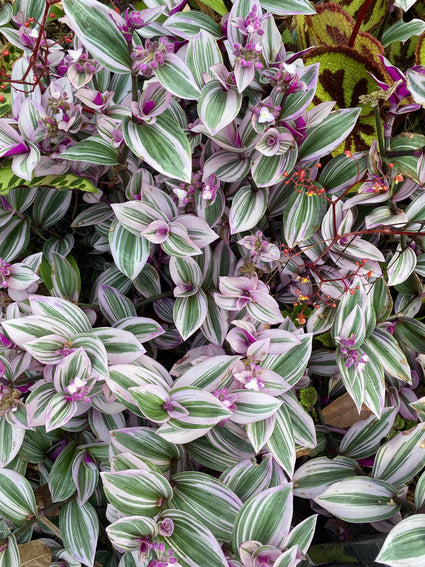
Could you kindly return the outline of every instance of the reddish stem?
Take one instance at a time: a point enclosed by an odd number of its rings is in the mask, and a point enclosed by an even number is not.
[[[350,38],[348,43],[348,47],[353,48],[354,44],[356,38],[363,20],[370,5],[372,1],[373,0],[365,0],[365,1],[361,9],[357,18]]]

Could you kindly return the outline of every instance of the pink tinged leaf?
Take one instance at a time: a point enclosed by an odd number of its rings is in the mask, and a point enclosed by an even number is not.
[[[170,104],[173,95],[158,82],[154,82],[147,85],[142,94],[140,101],[140,107],[144,115],[157,116],[165,111]]]
[[[167,218],[160,212],[151,206],[139,201],[129,201],[129,202],[118,204],[113,204],[112,207],[115,215],[120,223],[128,230],[134,234],[140,235],[143,230],[146,230],[150,223],[157,221],[167,222]]]
[[[77,414],[77,402],[69,402],[66,395],[57,393],[52,396],[52,397],[47,406],[46,411],[46,433],[61,427],[66,424],[69,420]],[[84,409],[87,410],[88,406]]]
[[[252,301],[247,304],[247,311],[258,321],[264,323],[276,324],[282,322],[284,318],[280,311],[278,304],[269,294],[255,290],[250,292],[250,294]]]
[[[26,400],[27,422],[30,427],[44,426],[46,421],[46,411],[48,403],[55,393],[55,390],[52,384],[41,382],[30,394]]]
[[[158,220],[153,222],[149,224],[147,228],[141,232],[142,236],[151,242],[155,244],[160,244],[164,242],[168,239],[169,232],[169,228],[168,223],[164,221]]]
[[[13,264],[10,269],[10,276],[7,281],[9,289],[17,290],[21,291],[27,289],[31,284],[39,281],[41,279],[37,275],[30,267],[23,264]]]
[[[28,149],[24,142],[21,142],[9,149],[8,151],[4,152],[2,157],[8,157],[13,156],[18,154],[27,153]]]
[[[206,221],[194,215],[181,215],[174,218],[173,221],[185,227],[192,242],[201,249],[207,246],[219,238],[218,234],[213,230],[211,229]]]
[[[191,239],[185,226],[173,220],[169,225],[169,238],[161,245],[164,252],[171,256],[181,257],[197,255],[202,253],[200,249]]]
[[[12,171],[18,176],[28,181],[31,181],[34,175],[34,170],[40,158],[40,152],[37,147],[33,144],[29,142],[28,144],[29,148],[26,153],[22,153],[14,157],[12,163]]]
[[[14,155],[22,151],[26,152],[27,150],[26,146],[21,135],[4,119],[0,119],[0,156],[6,157],[4,156]]]

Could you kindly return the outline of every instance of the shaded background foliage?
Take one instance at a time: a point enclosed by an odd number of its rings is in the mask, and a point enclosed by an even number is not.
[[[422,4],[411,0],[318,2],[288,0],[180,2],[153,0],[133,6],[126,2],[17,0],[0,4],[0,308],[0,565],[163,567],[278,567],[327,563],[348,558],[394,566],[425,565],[424,380],[425,331],[423,305],[425,195],[423,109],[425,102],[425,24]],[[355,541],[376,534],[373,551],[356,551]]]

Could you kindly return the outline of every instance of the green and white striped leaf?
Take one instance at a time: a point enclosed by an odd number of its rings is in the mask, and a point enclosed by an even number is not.
[[[106,527],[107,534],[113,545],[127,551],[137,551],[140,547],[140,538],[147,536],[156,536],[158,531],[156,522],[150,518],[141,516],[130,516],[118,520]]]
[[[207,301],[207,314],[203,323],[200,328],[201,332],[208,341],[214,345],[221,346],[223,343],[228,330],[228,317],[227,312],[219,307],[215,302],[211,293],[206,293]]]
[[[0,419],[0,468],[4,468],[12,461],[19,452],[25,436],[25,429],[24,429],[15,425],[11,425],[4,419]]]
[[[137,157],[145,160],[147,164],[162,173],[174,179],[178,179],[189,184],[191,176],[191,149],[187,137],[182,129],[166,115],[162,114],[156,118],[156,122],[151,124],[145,123],[138,125],[129,120],[123,120],[123,133],[125,142]]]
[[[163,423],[169,420],[169,413],[164,409],[164,405],[169,401],[170,397],[168,391],[160,385],[148,384],[147,385],[130,388],[129,391],[133,397],[144,416],[151,421],[158,423]]]
[[[162,501],[171,499],[173,492],[171,486],[162,474],[153,471],[141,470],[126,470],[128,471],[110,472],[104,472],[100,473],[103,483],[103,487],[107,498],[119,511],[126,515],[143,515],[149,517],[153,517],[159,513],[162,507]]]
[[[299,149],[299,158],[303,161],[312,161],[325,156],[338,147],[340,143],[344,141],[354,128],[361,110],[360,108],[353,108],[349,109],[341,109],[330,113],[320,124],[312,126],[308,129],[307,134]]]
[[[99,471],[97,466],[86,451],[82,450],[77,454],[72,463],[72,478],[77,490],[77,494],[76,498],[79,504],[82,505],[86,503],[95,490],[99,477]]]
[[[65,0],[62,4],[70,26],[81,42],[94,57],[107,69],[115,73],[129,73],[131,70],[131,63],[128,45],[122,33],[114,22],[113,11],[96,0]],[[104,49],[107,44],[108,49]]]
[[[274,14],[279,16],[294,15],[298,14],[303,15],[315,14],[316,13],[314,8],[308,0],[260,0],[260,3],[263,9]]]
[[[421,105],[425,105],[425,86],[424,77],[422,73],[418,71],[409,68],[407,72],[406,72],[408,88],[415,103],[417,103]]]
[[[62,450],[57,458],[54,462],[50,474],[49,483],[49,487],[52,499],[52,502],[59,502],[67,500],[73,495],[76,490],[76,486],[73,480],[72,473],[72,464],[76,455],[76,442],[71,442]]]
[[[113,216],[113,212],[109,204],[100,202],[89,206],[76,216],[70,226],[75,228],[79,227],[92,226],[97,225],[109,219]]]
[[[295,443],[292,425],[289,413],[285,406],[282,404],[276,413],[276,422],[272,433],[267,443],[267,448],[281,467],[283,468],[288,475],[292,476],[294,469],[296,457]]]
[[[233,121],[239,112],[242,101],[242,95],[235,89],[231,88],[224,90],[222,84],[217,80],[212,80],[205,85],[202,89],[201,95],[198,102],[198,113],[199,117],[213,136],[215,134]]]
[[[145,317],[127,317],[114,324],[113,327],[125,330],[130,332],[142,343],[149,341],[161,335],[165,332],[159,323],[153,319]]]
[[[203,280],[201,269],[198,263],[193,258],[189,257],[181,258],[171,257],[169,264],[171,278],[176,285],[183,284],[191,284],[198,287],[202,285],[202,278]]]
[[[7,469],[0,469],[0,514],[9,521],[18,526],[26,521],[29,516],[37,516],[37,507],[33,490],[30,484],[26,478],[14,471]]]
[[[383,438],[387,436],[392,429],[397,413],[395,408],[390,407],[384,409],[380,418],[372,415],[365,420],[358,421],[350,427],[341,442],[340,448],[340,452],[349,457],[356,459],[362,459],[375,454],[379,447]]]
[[[190,69],[176,54],[167,54],[164,63],[155,70],[155,75],[158,80],[163,86],[167,90],[177,97],[189,100],[194,100],[198,99],[201,93],[198,87]]]
[[[292,483],[286,485],[273,487],[255,495],[245,502],[238,514],[235,521],[233,535],[233,552],[239,556],[239,551],[240,545],[247,541],[258,541],[265,545],[272,545],[276,547],[281,547],[284,543],[289,532],[292,518],[293,504]]]
[[[232,201],[229,216],[230,229],[232,234],[245,231],[255,227],[261,218],[263,217],[267,207],[268,193],[268,188],[261,188],[255,191],[249,186],[244,186],[238,190]]]
[[[144,297],[151,297],[160,293],[161,293],[161,283],[159,275],[157,270],[150,264],[145,264],[142,270],[136,278],[132,282],[137,291]]]
[[[49,227],[57,223],[67,213],[72,197],[72,192],[70,191],[65,192],[52,188],[40,188],[33,209],[33,218],[37,225],[41,226],[44,228]]]
[[[338,456],[332,460],[325,457],[320,457],[309,460],[298,468],[293,476],[294,488],[293,492],[295,496],[308,499],[317,497],[325,491],[327,487],[334,483],[353,476],[358,468],[358,464],[355,460],[342,456]]]
[[[186,63],[192,74],[198,87],[201,89],[205,84],[203,75],[209,71],[211,67],[217,64],[223,63],[223,59],[215,38],[208,32],[202,29],[197,35],[191,38],[187,46],[186,55]],[[198,98],[200,93],[195,97]]]
[[[303,447],[312,448],[316,447],[316,432],[314,422],[311,416],[306,411],[295,396],[287,392],[280,395],[280,399],[282,399],[291,421],[295,443]]]
[[[295,544],[302,553],[307,553],[309,547],[313,538],[317,521],[317,515],[312,515],[299,523],[293,528],[288,537],[285,543],[285,547],[289,548]]]
[[[59,526],[61,537],[66,549],[70,552],[73,558],[84,565],[91,567],[94,565],[94,561],[99,532],[99,525],[98,516],[96,511],[91,504],[87,502],[81,506],[75,498],[66,503],[62,506],[59,518]]]
[[[76,413],[78,408],[76,402],[69,402],[66,395],[62,393],[57,393],[52,396],[47,405],[46,410],[46,433],[62,427],[68,423]]]
[[[196,440],[186,447],[188,452],[196,461],[213,470],[223,471],[227,468],[236,464],[245,459],[253,459],[255,456],[255,452],[248,440],[242,427],[229,421],[225,425],[214,428],[208,432],[206,436]]]
[[[401,346],[405,346],[419,353],[425,354],[425,324],[418,320],[408,317],[400,317],[394,331],[394,336]]]
[[[196,10],[192,10],[189,12],[178,12],[170,16],[168,16],[163,25],[172,35],[176,35],[188,40],[197,34],[202,30],[209,32],[215,39],[220,39],[222,36],[222,32],[219,25],[207,14]]]
[[[223,472],[219,479],[227,486],[244,502],[256,494],[263,491],[269,487],[272,473],[272,459],[271,455],[267,455],[260,464],[258,464],[249,459],[244,459],[235,465],[230,467]]]
[[[261,421],[274,415],[282,404],[282,401],[269,394],[243,389],[245,390],[235,390],[234,392],[237,396],[235,403],[237,409],[234,410],[231,418],[235,423],[244,424],[252,423],[257,421]]]
[[[388,261],[387,266],[388,286],[394,286],[405,282],[415,269],[417,260],[414,250],[409,247],[407,247],[402,250],[399,245],[393,257]]]
[[[100,339],[88,333],[82,333],[73,337],[71,344],[71,348],[83,348],[90,360],[92,377],[99,379],[104,380],[109,376],[108,368],[107,353],[105,347]]]
[[[384,47],[388,47],[391,43],[399,41],[404,42],[413,36],[420,36],[425,30],[425,22],[415,18],[406,23],[402,20],[399,20],[389,27],[382,35],[381,42]]]
[[[128,389],[132,388],[152,384],[161,386],[168,390],[169,384],[160,374],[153,371],[149,371],[145,368],[127,364],[119,364],[110,367],[109,377],[105,380],[111,390],[120,402],[137,415],[141,415],[140,411]]]
[[[5,261],[9,262],[13,260],[23,252],[27,248],[29,241],[29,232],[30,226],[28,218],[23,219],[13,216],[4,224],[0,227],[0,257]]]
[[[425,567],[425,556],[423,552],[425,548],[425,514],[417,514],[404,519],[394,526],[387,536],[375,561],[379,563],[383,563],[390,567],[411,567],[409,566],[421,567]]]
[[[302,376],[306,368],[311,355],[312,343],[312,333],[307,333],[299,336],[300,342],[295,344],[292,348],[282,355],[278,355],[270,354],[265,357],[262,363],[262,368],[268,369],[272,370],[285,377],[285,381],[292,386],[298,382]]]
[[[181,472],[172,477],[174,492],[173,496],[167,505],[172,509],[184,510],[197,521],[210,530],[218,541],[231,541],[234,521],[238,512],[242,505],[241,501],[226,485],[207,474],[199,472]]]
[[[14,533],[10,533],[7,538],[6,543],[1,546],[0,557],[0,567],[21,567],[22,563],[21,563],[19,550]],[[7,6],[7,4],[4,5]]]
[[[247,435],[254,448],[256,452],[259,452],[266,443],[270,437],[273,431],[276,419],[276,413],[266,419],[246,424],[246,429]]]
[[[368,344],[365,342],[362,346],[361,352],[365,354],[368,358],[364,370],[364,402],[369,409],[380,419],[385,402],[386,389],[385,388],[385,378],[383,369],[379,359],[373,349],[369,348]]]
[[[372,334],[366,339],[365,343],[376,355],[386,374],[393,377],[411,384],[411,371],[405,356],[403,352],[400,348],[395,338],[389,333],[380,327],[376,327]]]
[[[367,168],[367,156],[359,152],[353,154],[354,158],[348,158],[345,154],[341,154],[333,158],[325,165],[321,171],[319,179],[321,185],[327,189],[328,194],[338,194],[356,183],[356,180],[362,177]]]
[[[257,151],[251,165],[251,174],[255,183],[259,187],[268,187],[276,184],[284,179],[284,173],[292,171],[297,161],[298,153],[297,147],[292,147],[283,154],[268,156]]]
[[[314,501],[338,518],[353,523],[362,523],[380,521],[394,516],[398,511],[400,507],[396,504],[392,498],[396,495],[396,488],[389,483],[382,480],[378,480],[367,477],[351,477],[335,483],[330,486],[319,496],[313,499]]]
[[[76,143],[60,154],[60,159],[85,162],[101,165],[113,166],[119,164],[119,150],[112,146],[99,135],[93,135],[86,139]]]
[[[29,427],[44,426],[45,424],[45,417],[47,405],[56,391],[51,383],[43,383],[34,389],[28,396],[26,400],[26,405],[27,419]]]
[[[31,295],[30,298],[30,303],[33,314],[40,317],[45,317],[67,327],[72,333],[83,333],[90,330],[91,326],[89,320],[84,312],[78,307],[66,299],[43,296]],[[51,327],[51,332],[54,331],[54,327]]]
[[[220,180],[230,183],[244,179],[247,175],[249,171],[251,163],[247,157],[241,159],[241,157],[237,154],[228,150],[219,150],[218,152],[214,152],[205,162],[204,167],[204,179],[213,174]]]
[[[320,228],[320,224],[325,213],[327,205],[325,199],[320,195],[313,194],[308,196],[308,190],[301,186],[296,186],[283,213],[283,232],[286,243],[291,249],[307,240]],[[319,189],[321,185],[315,184]]]
[[[116,267],[130,279],[135,279],[143,269],[149,256],[151,248],[151,243],[146,239],[130,232],[116,219],[112,222],[109,234],[109,243],[114,261]]]
[[[377,452],[372,472],[373,477],[385,480],[398,487],[411,479],[423,469],[425,465],[425,425],[420,422],[417,426],[409,430],[402,431],[381,447]]]
[[[126,364],[132,362],[145,352],[144,348],[133,334],[127,331],[121,329],[109,327],[95,327],[89,333],[101,340],[106,350],[108,363],[112,365],[119,364]]]
[[[136,427],[111,431],[111,440],[113,448],[119,453],[126,452],[149,462],[163,470],[167,470],[172,459],[179,460],[183,458],[183,450],[180,446],[172,444],[158,436],[153,428],[143,427]]]
[[[99,306],[102,313],[111,325],[126,318],[136,317],[137,313],[133,302],[128,298],[120,293],[114,288],[110,286],[101,286],[98,295]]]
[[[77,301],[79,294],[79,275],[75,269],[65,257],[53,251],[51,255],[52,270],[51,275],[53,286],[52,291],[52,295],[54,295],[70,301]]]
[[[200,289],[197,293],[188,297],[177,297],[174,303],[173,312],[173,317],[175,325],[183,340],[187,340],[203,323],[207,315],[208,307],[206,294]]]
[[[42,17],[45,5],[43,0],[16,0],[15,4],[14,2],[15,14],[22,10],[24,14],[25,18],[32,17],[36,20],[40,20]]]
[[[210,357],[195,365],[190,367],[174,384],[174,388],[188,386],[198,388],[210,392],[212,392],[218,388],[226,387],[230,378],[231,367],[242,357],[235,355],[231,356],[227,355],[221,355]]]
[[[171,400],[176,402],[182,406],[187,410],[188,414],[177,419],[172,419],[171,422],[177,426],[184,428],[190,426],[197,428],[208,428],[213,426],[233,414],[217,397],[207,391],[193,387],[173,387],[170,391]],[[159,429],[156,433],[160,434]]]
[[[209,529],[199,522],[195,522],[194,518],[185,511],[181,510],[166,510],[159,516],[158,521],[160,523],[167,519],[172,521],[174,526],[173,533],[168,537],[159,537],[158,540],[162,540],[167,548],[171,548],[178,560],[179,565],[183,567],[197,567],[204,565],[210,567],[228,567],[228,563],[219,544]]]
[[[416,508],[419,510],[423,508],[425,504],[425,472],[420,475],[420,476],[416,484],[415,490],[415,494],[414,499]]]

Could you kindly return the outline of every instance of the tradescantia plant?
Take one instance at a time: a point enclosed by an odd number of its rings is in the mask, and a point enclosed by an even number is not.
[[[425,413],[424,372],[425,182],[423,112],[425,101],[425,25],[421,8],[411,1],[380,2],[372,19],[372,2],[313,3],[306,0],[210,0],[196,3],[153,0],[135,4],[92,0],[17,0],[0,5],[0,567],[36,566],[175,567],[291,567],[330,562],[318,544],[334,539],[352,542],[359,523],[365,535],[383,533],[379,555],[368,558],[393,567],[425,566]],[[355,63],[351,83],[338,63],[338,54]],[[317,44],[319,62],[308,63],[312,37]],[[339,36],[329,22],[330,14],[345,23]],[[374,64],[364,79],[365,49]],[[403,61],[402,54],[416,51],[416,61]],[[319,57],[337,66],[323,69]],[[360,130],[372,140],[366,149]],[[338,102],[326,97],[339,89]]]

